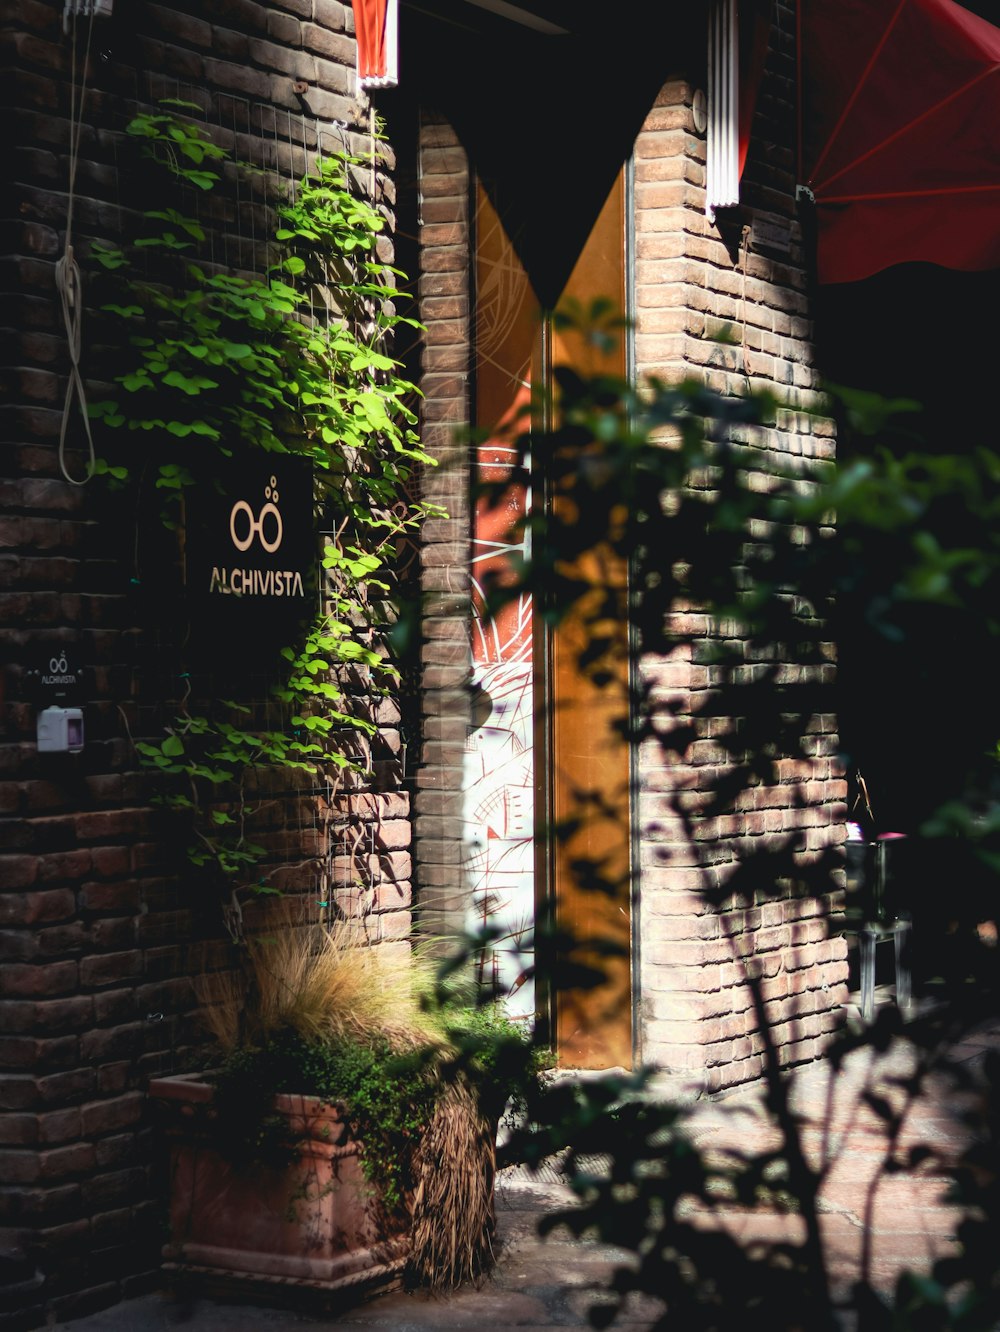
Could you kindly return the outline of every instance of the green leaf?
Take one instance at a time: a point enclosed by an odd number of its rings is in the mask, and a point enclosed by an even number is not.
[[[121,249],[106,247],[96,241],[92,247],[92,255],[107,270],[112,271],[125,267],[128,261]]]
[[[217,381],[199,375],[187,376],[176,369],[164,374],[162,382],[166,385],[179,388],[189,396],[195,396],[205,389],[213,389],[219,386]]]
[[[416,510],[405,494],[411,460],[420,456],[405,398],[414,392],[385,351],[382,337],[399,320],[381,307],[397,297],[384,265],[367,260],[382,222],[372,208],[347,193],[343,161],[326,160],[279,212],[277,263],[264,281],[205,266],[188,255],[207,238],[201,222],[178,211],[176,184],[210,190],[221,178],[206,165],[228,159],[203,126],[185,121],[168,108],[134,117],[129,129],[167,181],[163,198],[151,198],[141,234],[123,251],[105,251],[104,267],[120,267],[124,294],[116,294],[106,312],[142,323],[123,351],[120,382],[128,393],[150,390],[148,409],[126,414],[111,400],[91,406],[93,418],[136,432],[161,452],[154,463],[155,487],[168,498],[213,476],[212,462],[262,452],[293,453],[313,460],[319,502],[345,522],[343,551],[328,547],[329,614],[299,643],[282,648],[273,694],[289,724],[255,728],[261,710],[230,699],[178,719],[161,744],[137,746],[142,761],[165,785],[160,800],[197,829],[187,855],[237,880],[265,854],[244,832],[255,811],[236,796],[248,771],[361,769],[343,750],[345,732],[373,734],[373,725],[344,712],[343,686],[331,673],[339,663],[363,664],[377,680],[392,672],[370,641],[368,598],[353,589],[374,586],[374,572],[392,561],[388,540],[416,523]],[[307,278],[325,269],[340,275],[332,293],[338,317],[327,326],[296,312],[315,309],[316,295]],[[201,442],[198,480],[169,448],[172,439]],[[94,470],[124,482],[129,473],[100,459]],[[376,321],[370,346],[355,335],[360,318]],[[163,519],[175,528],[179,506],[172,504]],[[165,405],[180,392],[189,411]],[[128,270],[129,256],[139,252],[142,269]],[[224,786],[226,807],[212,807]]]
[[[186,169],[179,173],[192,184],[205,191],[211,190],[220,178],[218,174],[210,171],[198,171]]]

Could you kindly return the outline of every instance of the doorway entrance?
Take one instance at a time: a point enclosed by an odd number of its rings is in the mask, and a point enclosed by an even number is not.
[[[494,604],[495,590],[515,583],[517,564],[531,555],[521,523],[527,513],[552,503],[544,463],[516,440],[552,410],[553,373],[561,365],[586,374],[626,374],[626,343],[609,350],[596,347],[583,330],[558,326],[535,294],[535,286],[505,225],[503,206],[480,181],[475,192],[474,262],[474,422],[482,433],[475,449],[476,500],[473,523],[473,723],[468,741],[465,784],[466,868],[473,885],[475,922],[496,935],[483,955],[483,976],[504,995],[511,1015],[536,1019],[563,1065],[592,1068],[631,1065],[633,1044],[629,748],[620,731],[628,698],[627,574],[597,543],[577,570],[603,602],[617,607],[600,627],[611,639],[615,670],[600,684],[584,664],[594,630],[588,606],[557,619],[523,591]],[[557,305],[587,311],[598,298],[627,310],[625,171],[618,174],[571,272]]]

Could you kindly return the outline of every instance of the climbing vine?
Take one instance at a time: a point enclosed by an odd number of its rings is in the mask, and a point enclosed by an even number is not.
[[[409,400],[416,393],[387,349],[403,318],[395,309],[397,274],[377,253],[384,220],[374,205],[352,192],[351,170],[362,162],[346,154],[322,157],[279,205],[265,273],[257,277],[218,264],[215,240],[225,215],[227,183],[244,169],[194,121],[181,114],[186,104],[172,103],[134,117],[126,131],[137,149],[136,185],[153,205],[142,210],[136,234],[118,248],[96,245],[93,252],[113,288],[102,309],[125,330],[126,361],[114,378],[115,391],[91,406],[90,413],[107,431],[107,446],[93,468],[114,486],[154,487],[165,525],[183,534],[189,499],[215,484],[224,467],[250,455],[295,455],[311,463],[315,517],[327,535],[322,552],[321,614],[280,650],[281,671],[273,696],[289,725],[261,725],[259,709],[233,697],[200,711],[185,696],[161,738],[135,742],[143,764],[170,779],[159,800],[188,819],[190,861],[213,868],[235,888],[267,853],[250,832],[265,769],[296,769],[331,774],[365,767],[363,737],[376,729],[345,691],[347,670],[366,672],[374,691],[388,689],[394,674],[377,633],[386,617],[395,539],[416,526],[428,510],[407,497],[414,465],[431,461],[419,446]]]

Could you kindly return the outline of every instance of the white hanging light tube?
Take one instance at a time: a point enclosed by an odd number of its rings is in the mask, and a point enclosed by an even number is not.
[[[712,222],[717,209],[736,206],[739,202],[739,136],[738,113],[739,91],[738,68],[738,0],[712,0],[709,14],[706,165],[705,213]]]

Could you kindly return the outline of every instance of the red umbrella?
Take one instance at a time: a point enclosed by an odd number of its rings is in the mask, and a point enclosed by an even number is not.
[[[952,269],[981,270],[1000,266],[1000,29],[949,0],[799,0],[800,84],[803,110],[802,177],[816,198],[819,281],[830,283],[859,280],[894,264],[924,260]]]

